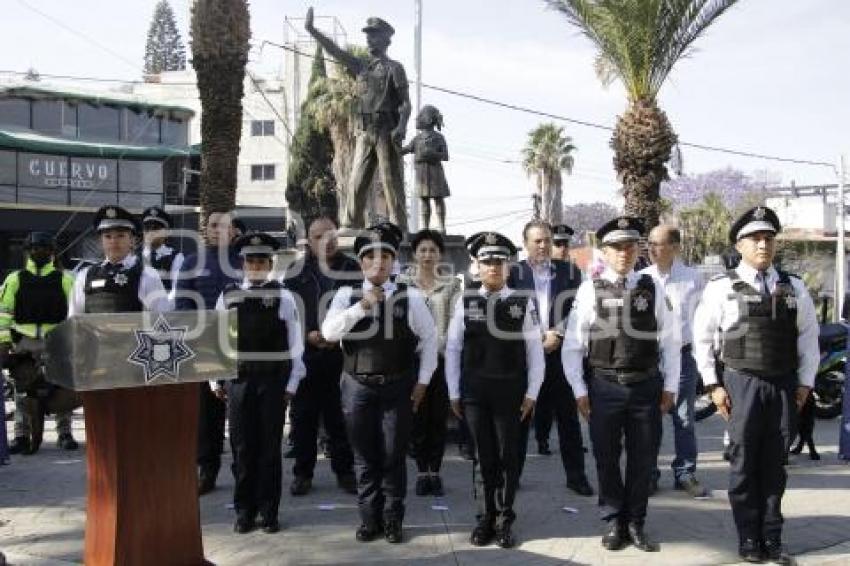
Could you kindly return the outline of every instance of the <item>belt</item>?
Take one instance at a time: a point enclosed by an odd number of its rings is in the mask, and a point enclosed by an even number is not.
[[[369,386],[380,385],[386,385],[398,382],[405,378],[406,374],[400,373],[402,374],[350,374],[351,377],[360,384]]]
[[[621,384],[622,385],[628,385],[643,382],[658,375],[657,370],[626,370],[598,368],[592,368],[592,376],[607,381]]]

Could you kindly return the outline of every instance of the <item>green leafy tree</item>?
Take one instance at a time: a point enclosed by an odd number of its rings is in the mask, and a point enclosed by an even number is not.
[[[530,132],[526,145],[522,152],[523,160],[522,164],[527,174],[535,177],[538,199],[540,203],[539,215],[541,219],[552,224],[561,223],[563,219],[562,190],[563,181],[562,172],[570,174],[574,165],[574,158],[572,153],[576,148],[572,143],[572,138],[564,135],[564,128],[551,123],[546,123],[538,126]]]
[[[167,0],[160,0],[155,7],[153,18],[148,32],[145,50],[144,67],[144,75],[154,75],[166,71],[184,70],[186,66],[186,57],[185,48],[178,30],[173,10]]]

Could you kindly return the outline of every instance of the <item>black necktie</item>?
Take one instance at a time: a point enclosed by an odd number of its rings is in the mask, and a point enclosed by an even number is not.
[[[615,283],[615,288],[619,290],[625,290],[626,288],[626,278],[624,277],[618,277]]]
[[[760,292],[766,297],[770,297],[771,295],[768,285],[767,278],[767,273],[764,271],[760,271],[757,276],[761,283],[761,287]]]

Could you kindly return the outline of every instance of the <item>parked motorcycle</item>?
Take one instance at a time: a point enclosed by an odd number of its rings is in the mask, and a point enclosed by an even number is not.
[[[844,323],[821,324],[819,336],[820,360],[813,391],[815,417],[823,419],[831,419],[840,415],[842,411],[845,377],[845,368],[847,356],[848,334],[848,325]]]

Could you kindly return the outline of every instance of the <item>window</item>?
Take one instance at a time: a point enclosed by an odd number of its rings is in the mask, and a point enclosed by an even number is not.
[[[78,133],[77,128],[77,116],[78,110],[76,105],[65,102],[63,105],[62,136],[72,138],[76,138]]]
[[[178,118],[170,118],[162,120],[162,144],[172,146],[186,146],[188,142],[188,128],[185,121]]]
[[[80,139],[93,140],[118,141],[120,138],[120,110],[114,107],[104,106],[95,106],[88,104],[84,104],[78,107],[78,121],[79,135]]]
[[[275,124],[273,120],[253,120],[251,123],[251,136],[275,136]]]
[[[276,166],[273,164],[263,164],[259,165],[251,165],[251,181],[270,181],[275,179],[275,170]]]
[[[40,133],[51,135],[58,135],[62,133],[63,120],[62,117],[62,110],[63,102],[58,100],[36,100],[32,102],[32,129]]]
[[[10,126],[22,128],[30,128],[30,101],[25,99],[9,98],[0,98],[0,126]]]
[[[160,128],[161,118],[153,115],[147,112],[138,112],[128,109],[124,112],[126,117],[124,139],[130,143],[141,145],[157,145],[160,141]]]
[[[119,175],[120,183],[119,190],[123,192],[133,192],[162,193],[163,189],[163,166],[162,162],[156,161],[120,160],[119,163]]]

